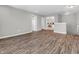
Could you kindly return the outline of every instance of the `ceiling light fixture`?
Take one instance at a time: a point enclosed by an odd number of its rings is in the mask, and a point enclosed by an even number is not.
[[[66,8],[73,8],[77,6],[74,5],[67,5]]]
[[[64,15],[69,15],[71,13],[69,12],[65,12]]]

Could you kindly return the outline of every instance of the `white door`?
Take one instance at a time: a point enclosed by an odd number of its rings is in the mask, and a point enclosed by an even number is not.
[[[32,18],[32,31],[37,31],[37,16],[33,15]]]

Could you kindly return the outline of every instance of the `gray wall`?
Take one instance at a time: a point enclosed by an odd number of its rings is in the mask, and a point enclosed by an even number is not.
[[[58,17],[58,22],[60,22],[61,24],[62,20],[62,15],[59,14]]]
[[[23,10],[18,9],[7,6],[0,6],[0,37],[5,36],[9,36],[17,34],[26,33],[33,31],[32,30],[32,22],[31,24],[32,20],[32,14]],[[39,27],[41,26],[40,24]],[[40,19],[39,17],[38,19]]]
[[[75,14],[71,14],[69,15],[63,15],[62,18],[62,22],[66,22],[67,24],[67,33],[70,34],[77,34],[77,27],[76,22],[76,18]]]

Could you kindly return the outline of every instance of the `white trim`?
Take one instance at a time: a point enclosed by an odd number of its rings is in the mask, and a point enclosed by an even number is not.
[[[31,32],[26,32],[17,34],[11,35],[0,37],[0,39],[12,37],[25,34],[30,33],[33,31],[29,31]]]
[[[68,33],[65,32],[60,32],[54,31],[55,33],[66,34]]]
[[[79,36],[79,23],[77,26],[77,33]]]

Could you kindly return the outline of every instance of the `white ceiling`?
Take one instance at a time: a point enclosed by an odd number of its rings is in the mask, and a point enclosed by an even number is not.
[[[78,6],[74,8],[69,8],[69,9],[64,7],[67,5],[10,5],[13,7],[21,9],[34,13],[44,16],[47,16],[55,14],[61,14],[67,12],[77,12],[79,10],[79,6]]]

